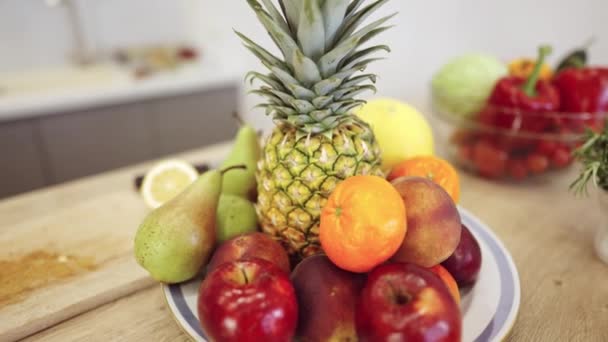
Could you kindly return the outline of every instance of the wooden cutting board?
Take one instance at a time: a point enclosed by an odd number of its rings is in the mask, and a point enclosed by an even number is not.
[[[27,336],[84,312],[121,297],[156,284],[136,262],[133,255],[133,240],[137,227],[148,211],[133,185],[134,177],[144,172],[151,164],[147,163],[133,167],[93,177],[65,185],[36,192],[0,202],[0,341],[11,341]],[[207,150],[204,154],[197,153],[187,154],[179,157],[195,161],[214,160],[226,150],[225,145]]]
[[[137,266],[132,254],[133,236],[139,220],[145,215],[146,207],[130,193],[113,193],[85,200],[79,204],[42,217],[35,217],[13,226],[3,227],[0,233],[0,341],[13,340],[23,337],[114,299],[154,284],[144,271]]]

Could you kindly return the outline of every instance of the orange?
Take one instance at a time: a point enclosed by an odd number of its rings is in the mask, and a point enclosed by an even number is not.
[[[457,283],[451,274],[441,265],[437,265],[429,269],[434,273],[442,280],[455,300],[458,305],[460,305],[460,300],[461,302],[459,290]]]
[[[375,176],[355,176],[346,179],[337,186],[330,196],[321,213],[319,237],[324,252],[334,264],[345,270],[357,273],[365,273],[392,257],[402,244],[407,230],[406,209],[403,200],[395,188],[385,179]]]
[[[455,203],[458,203],[460,194],[460,186],[458,173],[450,163],[434,156],[419,156],[402,162],[392,169],[387,179],[391,181],[397,178],[410,176],[423,177],[427,178],[439,185],[451,196]]]

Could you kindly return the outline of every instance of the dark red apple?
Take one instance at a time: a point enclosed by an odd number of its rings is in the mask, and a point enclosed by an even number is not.
[[[460,310],[449,291],[440,278],[428,270],[413,264],[395,263],[382,265],[373,270],[369,275],[358,304],[356,316],[356,322],[357,332],[361,341],[431,341],[438,342],[461,341],[462,320]]]
[[[442,264],[454,278],[460,287],[466,287],[472,285],[476,282],[482,263],[482,257],[480,247],[477,241],[466,226],[462,225],[460,242],[452,255],[446,260]]]
[[[287,253],[280,243],[274,240],[270,235],[259,232],[255,232],[237,236],[221,244],[214,253],[207,267],[207,272],[212,272],[215,268],[224,263],[242,259],[255,258],[260,258],[272,262],[287,273],[291,272],[290,263]]]
[[[291,277],[298,301],[299,311],[299,320],[296,335],[298,341],[356,341],[355,316],[356,303],[365,281],[366,276],[345,271],[334,265],[326,255],[316,255],[305,259],[295,267]]]
[[[212,341],[291,341],[294,336],[297,324],[298,308],[294,289],[287,274],[273,263],[259,258],[235,261],[221,264],[203,280],[199,290],[198,305],[199,320],[203,329],[208,335]]]

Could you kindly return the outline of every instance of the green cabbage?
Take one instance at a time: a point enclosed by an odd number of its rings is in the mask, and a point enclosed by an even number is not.
[[[508,74],[508,69],[506,65],[494,57],[481,54],[466,54],[451,61],[440,69],[438,73],[432,78],[432,88],[434,105],[445,114],[450,114],[458,116],[460,118],[468,118],[479,112],[483,107],[491,93],[497,81]]]

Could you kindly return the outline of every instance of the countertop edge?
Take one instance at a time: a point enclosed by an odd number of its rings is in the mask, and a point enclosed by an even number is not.
[[[212,63],[207,63],[199,67],[174,75],[164,75],[156,79],[123,83],[109,87],[101,87],[93,89],[80,89],[75,91],[56,93],[35,94],[7,99],[0,99],[0,123],[35,117],[52,115],[104,106],[109,106],[163,97],[221,88],[232,85],[240,86],[242,82],[242,72],[238,70],[225,71]]]

